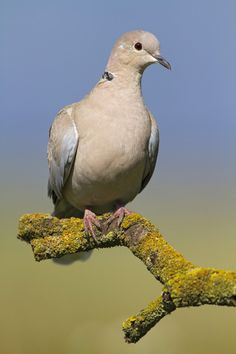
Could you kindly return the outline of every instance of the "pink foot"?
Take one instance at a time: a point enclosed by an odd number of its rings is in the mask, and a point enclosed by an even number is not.
[[[131,214],[131,210],[130,212],[126,207],[121,206],[123,207],[119,207],[107,221],[108,226],[109,225],[116,219],[117,219],[117,226],[119,227],[121,224],[125,216]]]
[[[84,227],[86,234],[91,235],[96,242],[98,242],[94,231],[93,226],[94,225],[99,229],[101,229],[101,227],[100,223],[96,217],[96,214],[89,210],[90,209],[85,209],[83,221],[84,223]]]

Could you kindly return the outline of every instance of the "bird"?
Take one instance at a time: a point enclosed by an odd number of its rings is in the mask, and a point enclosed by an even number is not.
[[[95,230],[101,226],[97,216],[107,212],[113,213],[108,220],[108,224],[115,219],[119,226],[125,215],[130,213],[126,206],[130,202],[144,189],[150,180],[155,168],[159,146],[159,130],[155,119],[144,103],[141,87],[141,81],[144,70],[151,64],[158,63],[170,70],[172,65],[160,54],[160,43],[154,34],[140,29],[123,34],[115,43],[102,76],[95,86],[81,101],[66,106],[59,111],[49,130],[49,138],[47,152],[49,170],[48,189],[48,195],[52,199],[54,206],[53,216],[60,218],[83,217],[85,232],[96,240]]]

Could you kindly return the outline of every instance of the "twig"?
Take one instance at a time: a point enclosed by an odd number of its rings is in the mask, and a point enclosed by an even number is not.
[[[102,230],[96,230],[97,243],[85,234],[82,220],[77,218],[63,219],[58,219],[47,214],[26,214],[20,218],[18,238],[31,244],[35,259],[39,261],[51,258],[57,258],[67,254],[72,254],[77,252],[88,251],[95,248],[105,248],[117,246],[124,246],[129,248],[134,255],[143,261],[147,268],[163,285],[162,294],[136,315],[129,318],[122,324],[126,342],[135,343],[153,327],[162,318],[176,309],[181,307],[200,306],[206,304],[232,306],[236,307],[236,272],[225,271],[212,268],[204,268],[195,266],[168,244],[154,225],[140,215],[134,213],[125,217],[119,230],[113,222],[107,229],[106,221],[111,214],[105,214],[99,218],[102,226]]]

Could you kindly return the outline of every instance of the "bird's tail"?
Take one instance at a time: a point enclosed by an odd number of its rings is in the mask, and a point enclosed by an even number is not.
[[[62,218],[66,218],[75,217],[82,218],[83,216],[83,212],[75,208],[71,205],[66,201],[66,200],[62,199],[61,200],[57,200],[54,206],[54,210],[52,214],[52,216],[54,216],[60,219]],[[70,254],[62,257],[53,259],[53,262],[60,265],[70,265],[75,262],[79,260],[80,261],[86,261],[90,256],[92,252],[93,251],[89,251],[89,252]]]
[[[54,206],[54,210],[52,214],[52,216],[54,216],[60,219],[62,218],[66,218],[75,217],[82,218],[83,216],[83,212],[77,209],[70,204],[64,199],[59,199],[61,200],[57,200]]]

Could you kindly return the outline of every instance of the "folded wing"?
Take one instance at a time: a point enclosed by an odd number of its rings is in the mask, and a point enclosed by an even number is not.
[[[50,129],[49,134],[49,139],[47,152],[49,169],[48,192],[49,197],[53,199],[54,205],[58,200],[62,199],[62,192],[63,188],[72,168],[76,154],[78,145],[79,138],[77,129],[73,119],[73,104],[72,106],[68,106],[61,110],[57,115]]]
[[[150,180],[153,174],[155,167],[158,153],[159,145],[159,130],[155,119],[152,115],[151,112],[148,111],[151,123],[151,132],[149,140],[148,151],[148,157],[146,163],[144,174],[141,187],[140,192],[144,189]]]

